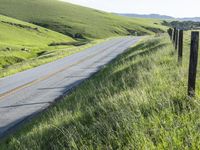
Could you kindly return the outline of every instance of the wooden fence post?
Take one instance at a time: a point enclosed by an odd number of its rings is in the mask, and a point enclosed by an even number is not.
[[[175,34],[176,34],[175,38],[176,36],[175,41],[175,48],[177,51],[178,45],[179,33],[179,29],[178,31],[177,29]]]
[[[173,32],[171,28],[169,28],[167,32],[168,32],[170,39],[171,41],[172,39],[172,32]]]
[[[174,29],[170,28],[170,37],[171,41],[173,37],[173,30]]]
[[[176,32],[176,28],[174,28],[173,33],[173,44],[175,44]]]
[[[178,46],[179,44],[178,49],[178,63],[181,64],[182,64],[182,60],[183,50],[183,30],[180,30],[179,33],[179,39]]]
[[[197,67],[198,57],[199,41],[199,32],[194,31],[196,32],[192,32],[191,37],[191,44],[190,55],[189,70],[188,85],[188,96],[192,97],[195,96],[195,89],[196,75]]]

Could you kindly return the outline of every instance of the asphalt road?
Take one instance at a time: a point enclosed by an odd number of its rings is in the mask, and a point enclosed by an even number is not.
[[[15,128],[25,120],[37,114],[43,110],[47,108],[57,99],[61,97],[65,94],[71,89],[76,86],[96,72],[101,69],[101,67],[108,63],[112,60],[118,55],[122,53],[129,47],[136,43],[140,38],[128,37],[121,37],[119,38],[113,39],[102,43],[78,53],[72,55],[64,58],[41,66],[22,72],[16,74],[5,78],[0,78],[0,137],[2,137],[8,133]]]

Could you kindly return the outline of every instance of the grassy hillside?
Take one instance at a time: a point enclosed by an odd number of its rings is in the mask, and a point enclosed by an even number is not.
[[[177,55],[169,40],[165,35],[161,37],[151,37],[142,41],[136,46],[132,48],[113,62],[92,78],[83,84],[63,100],[36,119],[26,125],[17,133],[0,143],[1,145],[0,149],[80,149],[200,149],[200,132],[199,128],[200,120],[200,104],[199,93],[195,99],[189,99],[186,94],[187,89],[188,59],[188,43],[186,42],[184,48],[184,59],[182,68],[177,65]],[[185,36],[187,42],[190,36]],[[198,81],[199,77],[200,72],[198,72]]]
[[[5,67],[25,60],[31,58],[35,56],[44,49],[46,48],[47,50],[49,44],[53,42],[72,42],[73,40],[71,38],[53,31],[45,29],[35,25],[27,23],[17,20],[0,15],[0,69]]]
[[[12,17],[39,25],[70,36],[76,38],[103,38],[111,36],[133,34],[137,31],[139,35],[147,34],[151,34],[154,32],[158,32],[166,28],[160,25],[160,21],[151,19],[135,19],[122,17],[115,15],[95,10],[71,4],[57,0],[0,0],[0,14],[6,15]]]
[[[75,41],[70,37],[35,25],[0,15],[0,77],[1,77],[36,66],[40,65],[65,56],[79,51],[89,46],[96,43],[95,41],[87,45],[83,46],[76,46],[79,42]],[[59,43],[64,43],[64,44],[59,46]],[[53,46],[48,46],[51,45]]]

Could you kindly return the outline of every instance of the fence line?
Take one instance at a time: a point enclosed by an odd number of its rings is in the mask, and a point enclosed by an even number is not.
[[[189,62],[188,83],[188,96],[193,97],[195,96],[196,78],[197,70],[198,58],[199,40],[199,32],[195,31],[192,31],[191,34],[190,55]],[[169,28],[171,29],[168,29],[168,33],[173,44],[175,49],[177,50],[178,48],[178,63],[181,64],[182,64],[183,48],[183,38],[184,32],[183,30],[179,30],[175,28],[173,29]]]

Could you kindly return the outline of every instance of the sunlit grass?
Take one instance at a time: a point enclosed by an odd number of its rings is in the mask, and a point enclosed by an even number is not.
[[[0,77],[7,75],[7,73],[3,73],[8,71],[11,72],[16,72],[16,70],[14,70],[10,71],[13,66],[13,65],[20,64],[17,68],[19,70],[23,70],[20,68],[23,68],[25,63],[23,63],[31,60],[36,59],[41,52],[46,52],[46,53],[50,52],[55,51],[54,53],[61,53],[60,49],[66,49],[73,48],[73,46],[57,47],[52,47],[48,46],[50,43],[55,42],[72,42],[76,41],[74,40],[70,37],[64,35],[44,28],[28,23],[18,20],[4,16],[0,15]],[[34,60],[35,65],[36,64],[36,60]],[[27,66],[23,69],[28,68],[28,65]],[[30,65],[29,65],[30,68],[32,66]]]

